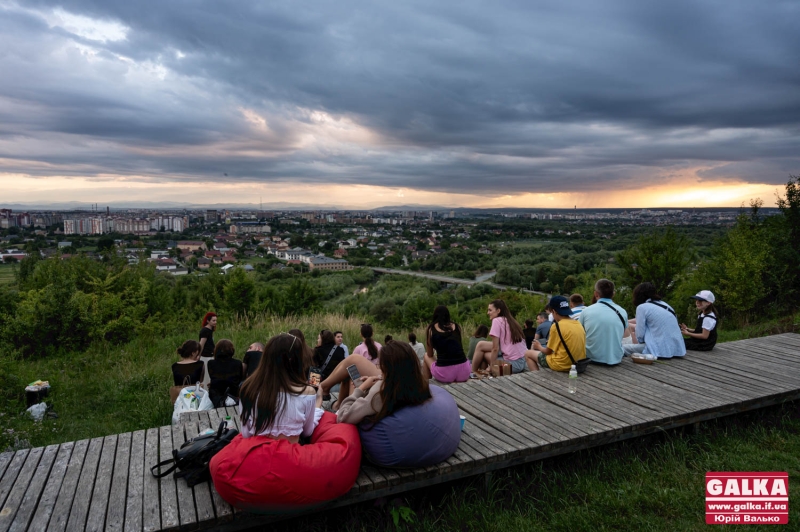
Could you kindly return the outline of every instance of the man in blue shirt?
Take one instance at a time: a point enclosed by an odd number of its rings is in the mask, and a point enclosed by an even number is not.
[[[343,343],[343,333],[340,331],[336,331],[334,334],[335,340],[335,344],[338,346],[342,347],[345,353],[345,358],[349,356],[349,351],[348,347],[344,344]]]
[[[626,311],[612,301],[615,291],[614,283],[606,279],[601,279],[596,282],[594,289],[594,295],[597,302],[583,310],[577,318],[586,331],[586,356],[594,362],[610,365],[615,365],[620,363],[624,355],[622,341],[628,317]]]

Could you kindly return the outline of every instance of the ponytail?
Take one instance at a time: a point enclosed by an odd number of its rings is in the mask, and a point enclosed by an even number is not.
[[[373,327],[369,324],[362,324],[360,332],[364,340],[364,343],[367,348],[370,360],[377,360],[379,355],[377,347],[373,339],[372,340],[373,332]]]

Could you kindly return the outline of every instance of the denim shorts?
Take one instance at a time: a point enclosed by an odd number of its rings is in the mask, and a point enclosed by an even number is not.
[[[506,362],[512,366],[512,374],[521,373],[529,370],[528,369],[525,357],[524,356],[520,358],[512,361],[507,361],[502,357],[498,357],[497,360],[498,361]]]

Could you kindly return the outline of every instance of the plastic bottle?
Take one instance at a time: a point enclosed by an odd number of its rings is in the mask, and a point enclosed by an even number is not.
[[[574,394],[577,390],[577,380],[578,376],[576,366],[572,364],[569,374],[569,393]]]
[[[232,421],[230,415],[229,415],[225,417],[225,429],[228,430],[232,429],[233,427]]]

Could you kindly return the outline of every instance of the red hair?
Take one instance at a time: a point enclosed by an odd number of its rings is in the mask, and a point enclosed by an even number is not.
[[[206,313],[202,321],[202,327],[205,327],[208,323],[212,317],[216,317],[218,315],[217,314],[213,312],[209,312],[207,313]]]

